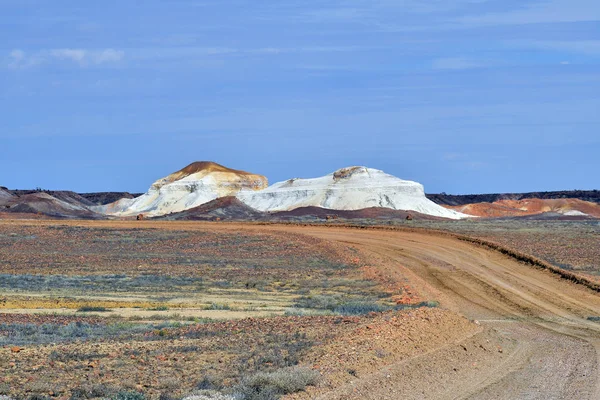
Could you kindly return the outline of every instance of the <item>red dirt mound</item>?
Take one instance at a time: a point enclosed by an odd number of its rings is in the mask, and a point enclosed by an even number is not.
[[[155,219],[174,220],[257,220],[264,219],[266,214],[252,208],[246,205],[233,196],[222,197],[196,207],[184,211],[155,218]]]
[[[439,220],[446,220],[443,218],[431,216],[411,211],[395,210],[387,208],[383,208],[375,207],[358,210],[334,210],[317,207],[303,207],[288,211],[276,212],[269,214],[276,219],[293,219],[305,217],[311,217],[324,219],[328,217],[336,217],[342,219],[378,219],[397,220],[416,219]]]

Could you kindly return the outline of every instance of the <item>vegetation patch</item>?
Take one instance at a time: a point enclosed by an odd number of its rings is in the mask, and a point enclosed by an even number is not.
[[[111,311],[111,310],[105,307],[99,306],[83,306],[78,309],[77,312],[107,312]]]
[[[241,383],[233,390],[235,398],[246,400],[264,400],[279,399],[281,396],[302,391],[308,386],[315,386],[319,381],[320,376],[318,372],[304,367],[292,367],[268,373],[259,373],[243,378]]]

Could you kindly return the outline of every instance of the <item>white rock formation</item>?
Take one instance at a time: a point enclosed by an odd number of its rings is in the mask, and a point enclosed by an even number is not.
[[[356,210],[374,207],[380,207],[401,210],[409,210],[429,215],[454,219],[464,218],[469,216],[440,206],[426,198],[423,186],[416,182],[403,180],[376,169],[358,166],[341,169],[323,177],[311,179],[292,179],[277,183],[265,189],[256,192],[240,191],[237,195],[238,199],[250,206],[261,211],[285,211],[301,207],[314,206],[337,210]]]
[[[241,190],[251,191],[267,188],[268,180],[263,176],[241,171],[230,169],[212,162],[196,162],[170,175],[155,182],[145,194],[134,199],[122,199],[114,203],[102,206],[91,207],[94,211],[117,216],[132,216],[140,214],[147,216],[157,216],[177,212],[196,207],[220,197],[233,196]]]

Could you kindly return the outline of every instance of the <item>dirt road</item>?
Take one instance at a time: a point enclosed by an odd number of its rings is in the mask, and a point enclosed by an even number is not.
[[[335,393],[329,393],[321,398],[362,398],[383,399],[406,398],[457,399],[600,399],[598,359],[600,344],[600,324],[587,320],[587,316],[600,316],[600,296],[588,289],[561,279],[550,273],[525,265],[499,253],[448,237],[404,232],[310,227],[300,228],[278,227],[274,229],[290,229],[320,238],[350,244],[381,259],[380,267],[398,271],[411,278],[412,282],[420,291],[437,300],[445,307],[460,313],[490,329],[495,334],[512,340],[511,355],[502,365],[486,365],[485,360],[479,360],[479,366],[463,365],[471,359],[464,360],[459,368],[463,373],[454,370],[458,359],[452,346],[390,368],[384,375],[369,377]]]

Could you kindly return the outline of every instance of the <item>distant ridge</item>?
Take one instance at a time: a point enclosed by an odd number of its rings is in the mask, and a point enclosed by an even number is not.
[[[442,193],[438,194],[426,194],[427,198],[441,205],[455,206],[486,202],[491,203],[502,200],[519,200],[535,198],[540,199],[555,199],[568,198],[581,200],[600,204],[600,190],[573,190],[569,191],[551,191],[539,192],[517,193],[504,193],[482,194],[455,195]]]

